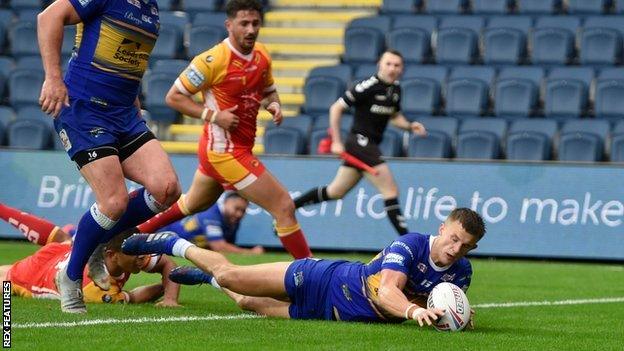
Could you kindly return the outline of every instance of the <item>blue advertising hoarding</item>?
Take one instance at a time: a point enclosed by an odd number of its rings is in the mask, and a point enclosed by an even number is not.
[[[460,162],[397,160],[388,161],[400,189],[400,202],[410,229],[423,233],[436,233],[440,224],[454,207],[470,207],[483,214],[489,232],[476,250],[476,255],[523,256],[551,258],[607,259],[624,260],[624,186],[621,180],[624,168],[616,165],[577,165],[553,163]],[[75,223],[94,200],[89,188],[71,161],[61,152],[25,152],[2,150],[0,154],[0,202],[46,217],[58,224]],[[397,236],[383,212],[383,199],[368,182],[362,181],[344,199],[299,209],[297,215],[312,248],[370,250],[379,250]],[[267,167],[295,196],[313,187],[330,182],[340,162],[335,158],[321,157],[298,158],[265,156],[261,158]],[[237,235],[239,244],[280,247],[279,242],[272,232],[270,215],[252,203]],[[171,155],[184,189],[188,189],[196,166],[196,158],[192,155]],[[0,235],[21,237],[12,227],[0,222]]]

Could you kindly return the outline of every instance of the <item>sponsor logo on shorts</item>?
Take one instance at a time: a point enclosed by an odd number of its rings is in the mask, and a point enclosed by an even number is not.
[[[343,294],[348,301],[350,301],[352,300],[350,292],[347,284],[344,284],[341,286]]]
[[[72,147],[71,141],[70,141],[65,129],[63,129],[59,132],[59,136],[62,144],[65,150],[66,151],[70,150]]]
[[[105,107],[108,106],[108,102],[98,97],[96,97],[92,96],[91,98],[90,96],[90,102],[100,105]]]
[[[404,267],[404,263],[405,257],[399,254],[395,253],[390,253],[386,255],[385,254],[382,264],[396,264]]]
[[[293,274],[295,286],[298,287],[299,287],[303,284],[304,280],[303,272],[302,271],[298,271]]]
[[[361,146],[364,147],[368,145],[369,140],[366,136],[359,134],[356,135],[357,139],[357,143]]]
[[[105,129],[102,127],[95,127],[89,131],[90,135],[96,138],[100,135],[105,133]]]
[[[186,69],[185,74],[190,83],[195,87],[198,87],[204,82],[205,78],[203,74],[193,65],[192,64]]]

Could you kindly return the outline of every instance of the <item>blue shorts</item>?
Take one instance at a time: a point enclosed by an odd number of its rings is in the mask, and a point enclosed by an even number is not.
[[[332,305],[328,299],[328,293],[333,271],[340,265],[349,261],[335,260],[322,260],[306,258],[297,260],[290,264],[286,272],[284,280],[287,293],[291,302],[289,309],[290,318],[295,319],[314,319],[333,320],[333,314]]]
[[[78,152],[107,145],[111,145],[118,150],[127,143],[131,142],[133,137],[145,132],[149,132],[149,129],[135,106],[107,106],[82,99],[70,98],[70,106],[63,108],[60,114],[54,121],[55,128],[65,149],[72,160]]]

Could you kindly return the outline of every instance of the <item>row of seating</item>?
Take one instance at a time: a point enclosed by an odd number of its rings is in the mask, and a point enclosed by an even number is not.
[[[404,114],[411,116],[442,114],[459,116],[464,115],[493,115],[505,118],[514,118],[540,115],[556,119],[577,118],[591,114],[598,118],[619,119],[624,117],[624,68],[606,68],[596,71],[590,67],[558,67],[547,70],[540,67],[506,67],[499,70],[486,66],[458,66],[450,69],[440,65],[411,65],[406,67],[401,82],[402,92],[401,107]],[[354,69],[346,63],[334,66],[318,67],[310,71],[304,86],[305,100],[303,112],[314,115],[327,113],[328,107],[354,82],[370,77],[377,70],[375,65],[361,65]]]
[[[405,16],[382,16],[355,18],[347,27],[344,40],[345,46],[344,61],[357,63],[374,62],[385,47],[399,50],[405,57],[406,61],[412,63],[435,62],[439,64],[469,64],[482,63],[488,65],[517,65],[521,64],[552,65],[580,64],[585,65],[610,65],[621,64],[623,59],[622,43],[624,39],[624,16],[592,16],[585,19],[573,16],[540,16],[535,19],[529,16],[495,16],[487,18],[480,16],[449,16],[439,17],[424,15]]]
[[[569,0],[565,2],[561,0],[428,0],[384,0],[380,12],[385,13],[395,13],[418,12],[432,14],[456,14],[465,13],[488,14],[505,14],[509,13],[532,14],[591,14],[624,13],[624,0]]]
[[[472,118],[461,121],[452,117],[424,117],[419,119],[426,127],[429,134],[425,137],[412,135],[391,127],[386,130],[380,148],[383,156],[402,157],[481,159],[490,159],[529,160],[536,161],[556,159],[562,161],[583,161],[592,162],[608,160],[614,162],[624,162],[624,120],[617,124],[612,129],[608,122],[599,120],[580,120],[568,121],[560,127],[555,121],[543,119],[518,119],[509,124],[504,119]],[[318,143],[327,136],[327,116],[315,118],[305,115],[291,118],[286,118],[280,127],[268,126],[264,136],[264,149],[266,154],[318,154]],[[350,116],[341,123],[342,134],[346,135],[352,120]]]

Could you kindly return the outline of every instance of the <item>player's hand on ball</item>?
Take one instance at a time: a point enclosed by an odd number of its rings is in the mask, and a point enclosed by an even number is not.
[[[174,300],[163,300],[158,302],[154,305],[157,307],[163,307],[168,308],[183,307]]]
[[[331,147],[330,149],[332,153],[338,155],[342,154],[345,150],[344,145],[342,142],[332,141]]]
[[[411,122],[410,127],[412,132],[418,135],[422,136],[426,136],[427,134],[425,126],[421,123],[417,122]]]
[[[266,109],[268,111],[272,114],[274,124],[278,126],[280,125],[283,119],[283,117],[280,104],[279,103],[274,101],[267,106]]]
[[[433,322],[437,320],[439,317],[444,315],[445,311],[442,309],[435,308],[425,309],[419,307],[412,312],[412,319],[416,320],[421,328],[425,323],[430,326],[431,326]]]
[[[229,108],[218,112],[216,116],[215,123],[221,127],[227,130],[231,130],[235,129],[238,125],[239,121],[239,117],[232,112],[237,111],[238,105]]]
[[[61,77],[57,78],[46,78],[43,83],[39,100],[39,104],[41,105],[41,110],[55,118],[57,117],[64,106],[69,106],[69,101],[67,89]]]

